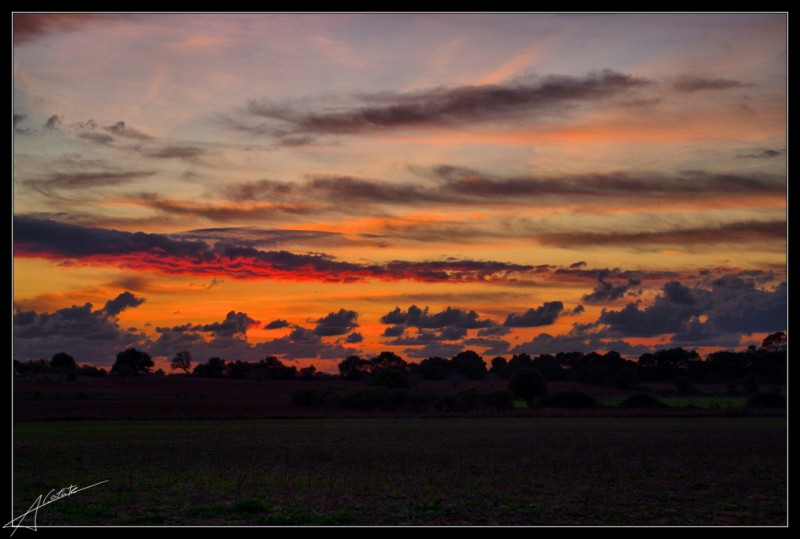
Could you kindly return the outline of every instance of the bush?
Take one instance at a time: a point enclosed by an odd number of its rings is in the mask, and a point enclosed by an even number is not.
[[[407,375],[398,368],[391,367],[378,370],[369,381],[367,385],[383,387],[391,389],[411,389],[411,383]]]
[[[628,398],[619,404],[620,407],[629,408],[663,408],[670,407],[665,403],[664,403],[655,397],[645,394],[637,394]]]
[[[513,396],[511,392],[507,390],[499,390],[482,395],[482,405],[487,408],[492,408],[500,410],[506,410],[513,409]]]
[[[751,408],[761,408],[786,409],[786,398],[776,393],[758,393],[751,396],[744,407]]]
[[[341,406],[346,409],[365,411],[381,410],[386,411],[395,411],[401,409],[420,411],[429,408],[433,401],[433,397],[429,395],[412,393],[411,391],[403,389],[369,388],[345,393],[341,401]]]
[[[509,382],[508,388],[517,398],[525,400],[529,405],[533,405],[534,400],[539,397],[547,396],[547,387],[545,378],[540,371],[534,368],[523,368],[516,371],[511,378]]]
[[[589,395],[581,391],[575,390],[567,390],[556,393],[552,398],[552,402],[555,407],[564,408],[590,408],[597,407],[598,405],[597,401]]]
[[[294,406],[301,407],[336,407],[340,405],[344,391],[337,388],[307,388],[295,391],[292,396],[292,402]]]

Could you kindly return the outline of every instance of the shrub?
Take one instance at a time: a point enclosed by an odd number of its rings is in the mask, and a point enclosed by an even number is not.
[[[786,409],[786,398],[776,393],[758,393],[751,396],[748,400],[745,406],[748,408],[763,408]]]
[[[295,391],[292,396],[292,402],[294,406],[303,407],[338,407],[342,399],[343,390],[336,388],[307,388]]]
[[[411,389],[411,383],[407,375],[398,368],[391,367],[378,370],[368,382],[369,385],[383,387],[393,389]]]
[[[556,393],[552,398],[553,406],[561,408],[588,408],[597,407],[598,405],[597,401],[591,396],[581,391],[575,390],[567,390]]]
[[[663,408],[670,407],[665,403],[664,403],[655,397],[645,394],[636,394],[626,399],[618,405],[621,407],[628,408]]]
[[[529,405],[533,405],[535,398],[547,395],[547,387],[545,378],[540,371],[534,368],[523,368],[516,371],[511,378],[509,382],[508,388],[516,397],[527,401]]]
[[[487,408],[492,408],[500,410],[506,410],[513,409],[513,396],[511,392],[507,390],[499,390],[482,395],[482,405]]]

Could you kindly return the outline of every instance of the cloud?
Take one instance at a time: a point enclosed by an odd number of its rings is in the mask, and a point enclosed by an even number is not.
[[[688,75],[680,78],[673,84],[673,88],[679,92],[692,93],[699,91],[716,90],[724,90],[749,86],[749,85],[737,80],[717,78],[708,78]]]
[[[517,354],[526,353],[531,355],[542,354],[555,354],[561,352],[582,352],[586,353],[594,351],[615,351],[627,357],[637,357],[644,353],[653,352],[655,347],[643,345],[633,345],[624,340],[604,338],[598,335],[575,333],[554,336],[543,332],[530,341],[518,345],[512,348],[508,353]]]
[[[558,317],[563,311],[564,307],[562,301],[554,301],[552,302],[546,302],[541,306],[537,308],[531,308],[522,314],[510,313],[503,324],[508,327],[538,327],[553,324]]]
[[[424,282],[505,282],[514,280],[534,269],[529,266],[494,261],[458,260],[409,262],[394,261],[383,264],[369,264],[345,262],[324,254],[298,254],[286,251],[260,250],[231,241],[218,241],[213,244],[174,235],[127,232],[68,224],[20,216],[14,216],[14,255],[21,257],[33,257],[93,265],[103,265],[142,271],[156,271],[164,274],[221,276],[237,279],[278,279],[302,281],[349,282],[410,280]]]
[[[133,330],[120,327],[113,311],[123,305],[134,307],[141,303],[127,298],[122,294],[114,300],[110,300],[103,309],[93,310],[92,303],[60,309],[51,313],[19,310],[15,311],[13,320],[14,330],[13,352],[15,359],[23,360],[49,358],[57,352],[64,351],[74,356],[78,362],[87,362],[99,365],[110,365],[113,361],[116,353],[130,346],[141,346],[149,341],[146,336]],[[108,311],[108,304],[113,305]]]
[[[301,327],[296,327],[289,335],[259,344],[256,349],[267,355],[281,356],[286,359],[300,359],[313,358],[341,360],[351,355],[360,353],[358,349],[344,347],[338,343],[329,344],[324,341],[314,331]]]
[[[106,313],[112,316],[115,316],[127,309],[139,306],[145,301],[145,298],[137,297],[127,291],[117,295],[116,299],[107,301],[103,309]]]
[[[692,170],[668,174],[646,171],[620,171],[605,173],[546,175],[500,176],[462,167],[440,165],[429,169],[411,168],[422,180],[402,183],[385,179],[362,178],[346,175],[314,175],[304,182],[294,184],[265,180],[235,184],[221,189],[223,195],[233,200],[270,201],[274,203],[296,204],[298,200],[317,202],[313,207],[334,210],[345,200],[348,204],[405,205],[429,204],[446,205],[485,205],[490,202],[515,205],[528,203],[551,204],[564,202],[609,201],[617,203],[620,198],[650,202],[654,199],[688,200],[771,195],[785,198],[786,175],[753,172],[745,174],[712,172]],[[453,231],[466,223],[457,223],[443,231],[453,236]],[[522,230],[524,234],[531,235],[531,230]],[[561,239],[555,234],[553,242]]]
[[[591,293],[582,296],[582,300],[592,304],[601,303],[612,302],[626,295],[638,295],[640,292],[639,285],[641,285],[641,280],[635,278],[629,277],[625,283],[614,284],[606,279],[616,277],[616,270],[603,270],[597,274],[597,284]]]
[[[112,136],[100,133],[88,132],[86,133],[81,133],[77,136],[80,138],[98,144],[107,145],[114,141]]]
[[[55,172],[43,175],[36,179],[25,180],[25,184],[46,195],[51,195],[59,191],[70,190],[77,190],[126,184],[136,180],[150,177],[156,174],[152,171],[84,171],[79,172]]]
[[[529,113],[563,112],[566,106],[595,101],[626,94],[647,84],[646,80],[606,69],[580,77],[564,76],[551,76],[534,83],[522,84],[496,84],[433,89],[403,94],[389,92],[359,96],[362,103],[343,110],[311,112],[303,112],[275,104],[269,100],[251,101],[247,104],[247,112],[252,116],[276,122],[276,127],[259,126],[253,127],[274,136],[293,136],[316,133],[333,134],[348,134],[431,125],[452,125],[497,120],[512,120]],[[233,124],[239,129],[247,129],[246,124]]]
[[[50,13],[13,13],[13,40],[15,45],[26,43],[44,35],[59,31],[74,31],[87,24],[107,19],[110,15],[93,14]]]
[[[609,335],[646,337],[674,333],[677,340],[699,339],[704,342],[711,342],[715,339],[730,339],[731,334],[749,334],[785,330],[787,322],[787,289],[785,281],[772,289],[758,288],[754,279],[746,279],[736,276],[726,276],[714,280],[708,288],[703,286],[689,287],[675,281],[666,283],[661,292],[650,306],[643,308],[631,302],[620,311],[603,310],[596,323],[605,325]]]
[[[116,124],[102,128],[116,136],[143,141],[152,140],[153,137],[128,126],[124,121],[118,121]]]
[[[193,161],[207,154],[207,150],[196,146],[168,146],[161,148],[152,150],[148,150],[143,152],[146,156],[159,159],[177,159],[189,161]]]
[[[418,359],[432,357],[452,357],[463,351],[463,344],[450,344],[439,342],[430,342],[419,348],[408,348],[404,350],[404,354],[408,357]]]
[[[332,312],[325,316],[317,320],[317,324],[314,330],[315,334],[321,336],[331,336],[342,335],[359,326],[356,320],[359,314],[354,311],[350,310],[341,309],[337,312]]]
[[[403,335],[405,331],[405,326],[401,325],[397,325],[391,326],[386,327],[382,335],[386,337],[399,337]]]
[[[424,310],[412,304],[405,312],[398,307],[381,317],[380,321],[385,324],[402,325],[420,328],[420,329],[453,327],[469,329],[493,327],[496,323],[487,319],[481,320],[479,314],[472,310],[467,311],[456,308],[448,307],[443,311],[431,314],[426,306]]]
[[[195,326],[197,330],[205,332],[210,332],[220,336],[244,335],[249,327],[257,325],[259,322],[251,318],[245,313],[241,312],[229,311],[224,321],[199,326]]]
[[[766,159],[778,157],[786,154],[786,148],[777,150],[761,148],[763,149],[758,149],[747,152],[740,152],[736,154],[736,158],[757,159]]]
[[[53,115],[48,118],[49,119],[45,122],[44,127],[49,130],[58,130],[63,123],[63,119],[57,115]]]
[[[346,343],[355,344],[363,342],[363,335],[357,332],[353,333],[349,334],[345,340]]]
[[[685,247],[696,245],[757,243],[779,242],[775,247],[784,250],[780,243],[785,243],[787,234],[786,221],[782,220],[762,221],[739,221],[716,225],[648,232],[644,231],[628,232],[623,231],[605,232],[588,232],[582,231],[559,233],[545,233],[536,236],[537,241],[544,245],[567,247],[586,246],[634,245],[638,246],[650,244],[661,245],[675,245]]]
[[[285,320],[281,319],[276,319],[264,325],[263,329],[268,329],[268,330],[284,328],[289,327],[289,323]]]

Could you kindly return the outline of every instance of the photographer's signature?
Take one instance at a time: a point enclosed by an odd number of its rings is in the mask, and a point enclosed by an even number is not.
[[[79,488],[75,485],[70,485],[59,490],[51,489],[45,496],[39,495],[26,512],[7,523],[3,528],[13,527],[12,536],[20,528],[37,531],[37,522],[38,510],[43,507],[60,499],[68,497],[74,494],[94,487],[109,481],[105,480],[85,487]],[[32,525],[23,523],[29,515],[32,515]]]

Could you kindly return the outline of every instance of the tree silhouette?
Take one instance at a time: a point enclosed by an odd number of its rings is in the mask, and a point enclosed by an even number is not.
[[[523,368],[516,371],[509,381],[508,389],[519,399],[524,399],[531,407],[537,397],[547,396],[547,386],[546,381],[541,372],[534,368]]]
[[[762,342],[761,349],[767,351],[777,351],[785,349],[787,341],[787,336],[785,332],[778,332],[768,335]]]
[[[374,373],[380,370],[390,368],[395,368],[400,370],[406,374],[408,366],[407,362],[393,352],[388,351],[384,351],[370,360],[370,369],[372,373]]]
[[[176,354],[171,363],[171,369],[175,370],[182,369],[187,375],[189,372],[192,364],[192,360],[190,352],[186,351],[181,351]]]
[[[370,371],[370,365],[368,361],[356,355],[351,355],[337,365],[342,378],[350,380],[358,380],[364,378]]]
[[[73,357],[68,354],[64,352],[59,352],[54,355],[51,359],[50,363],[50,367],[56,370],[67,372],[75,371],[77,367],[76,362]]]
[[[134,348],[128,348],[127,350],[118,353],[114,364],[111,370],[112,374],[116,374],[122,376],[144,374],[149,373],[150,368],[154,366],[153,362],[150,355]]]
[[[465,350],[453,357],[450,363],[450,368],[455,371],[464,374],[469,380],[481,380],[487,373],[486,365],[481,356],[471,350]]]

